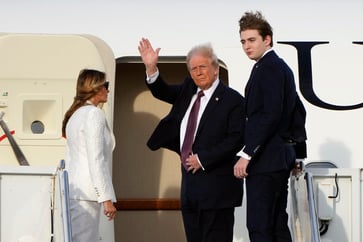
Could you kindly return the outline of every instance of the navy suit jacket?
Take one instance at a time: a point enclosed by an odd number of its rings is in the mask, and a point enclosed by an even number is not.
[[[242,193],[243,183],[234,177],[233,173],[233,169],[236,159],[236,153],[243,147],[243,135],[245,115],[244,112],[244,98],[236,91],[226,86],[220,82],[208,103],[203,113],[199,124],[197,128],[196,135],[193,145],[193,153],[197,154],[205,170],[200,169],[194,174],[186,172],[182,166],[181,202],[182,209],[192,203],[203,209],[227,208],[240,206],[242,201]],[[193,95],[197,92],[197,87],[192,79],[187,77],[181,85],[169,85],[163,81],[160,75],[154,83],[147,85],[155,97],[172,105],[170,112],[167,116],[160,121],[147,143],[150,149],[155,150],[161,148],[166,148],[172,150],[180,155],[180,125],[190,103]]]
[[[287,145],[287,143],[281,135],[287,130],[296,95],[296,90],[293,73],[286,63],[282,59],[278,57],[274,51],[270,51],[263,56],[254,66],[245,90],[247,120],[245,134],[245,145],[244,152],[252,157],[247,170],[250,175],[257,173],[261,173],[288,170],[290,170],[294,164],[296,156],[293,145]]]

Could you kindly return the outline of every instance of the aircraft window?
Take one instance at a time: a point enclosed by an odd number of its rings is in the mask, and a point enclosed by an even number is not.
[[[31,131],[35,134],[40,134],[44,133],[44,124],[40,121],[38,120],[36,120],[32,122],[31,125]]]

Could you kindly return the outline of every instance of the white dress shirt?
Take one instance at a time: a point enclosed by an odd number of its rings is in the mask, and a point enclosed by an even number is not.
[[[199,125],[200,119],[210,99],[213,94],[219,83],[219,79],[215,80],[212,85],[208,90],[203,90],[204,94],[205,95],[201,97],[200,102],[200,108],[198,113],[196,129],[194,134],[194,138]],[[194,94],[192,98],[188,108],[185,114],[181,123],[180,134],[180,150],[183,144],[187,125],[189,115],[192,107],[197,97],[198,92],[202,89],[198,88],[197,92]]]

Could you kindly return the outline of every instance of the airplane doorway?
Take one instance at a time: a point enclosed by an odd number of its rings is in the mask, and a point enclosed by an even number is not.
[[[114,101],[114,119],[113,124],[116,141],[116,148],[113,154],[113,180],[118,200],[117,206],[120,211],[115,221],[115,235],[116,241],[131,242],[137,241],[141,242],[162,241],[184,242],[185,238],[179,206],[180,183],[181,177],[179,157],[174,153],[164,149],[152,152],[146,145],[147,140],[158,123],[169,111],[171,106],[154,98],[145,84],[145,68],[140,57],[121,57],[116,60],[115,94]],[[188,74],[184,55],[174,57],[159,57],[158,67],[161,74],[168,83],[180,83]],[[220,60],[220,79],[228,86],[228,72],[224,63]]]

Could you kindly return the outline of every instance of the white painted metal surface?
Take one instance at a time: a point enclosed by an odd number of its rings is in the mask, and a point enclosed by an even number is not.
[[[66,208],[66,193],[64,185],[67,184],[67,177],[62,170],[58,170],[56,167],[12,166],[0,166],[0,241],[9,242],[38,242],[55,241],[70,242],[69,212]]]

